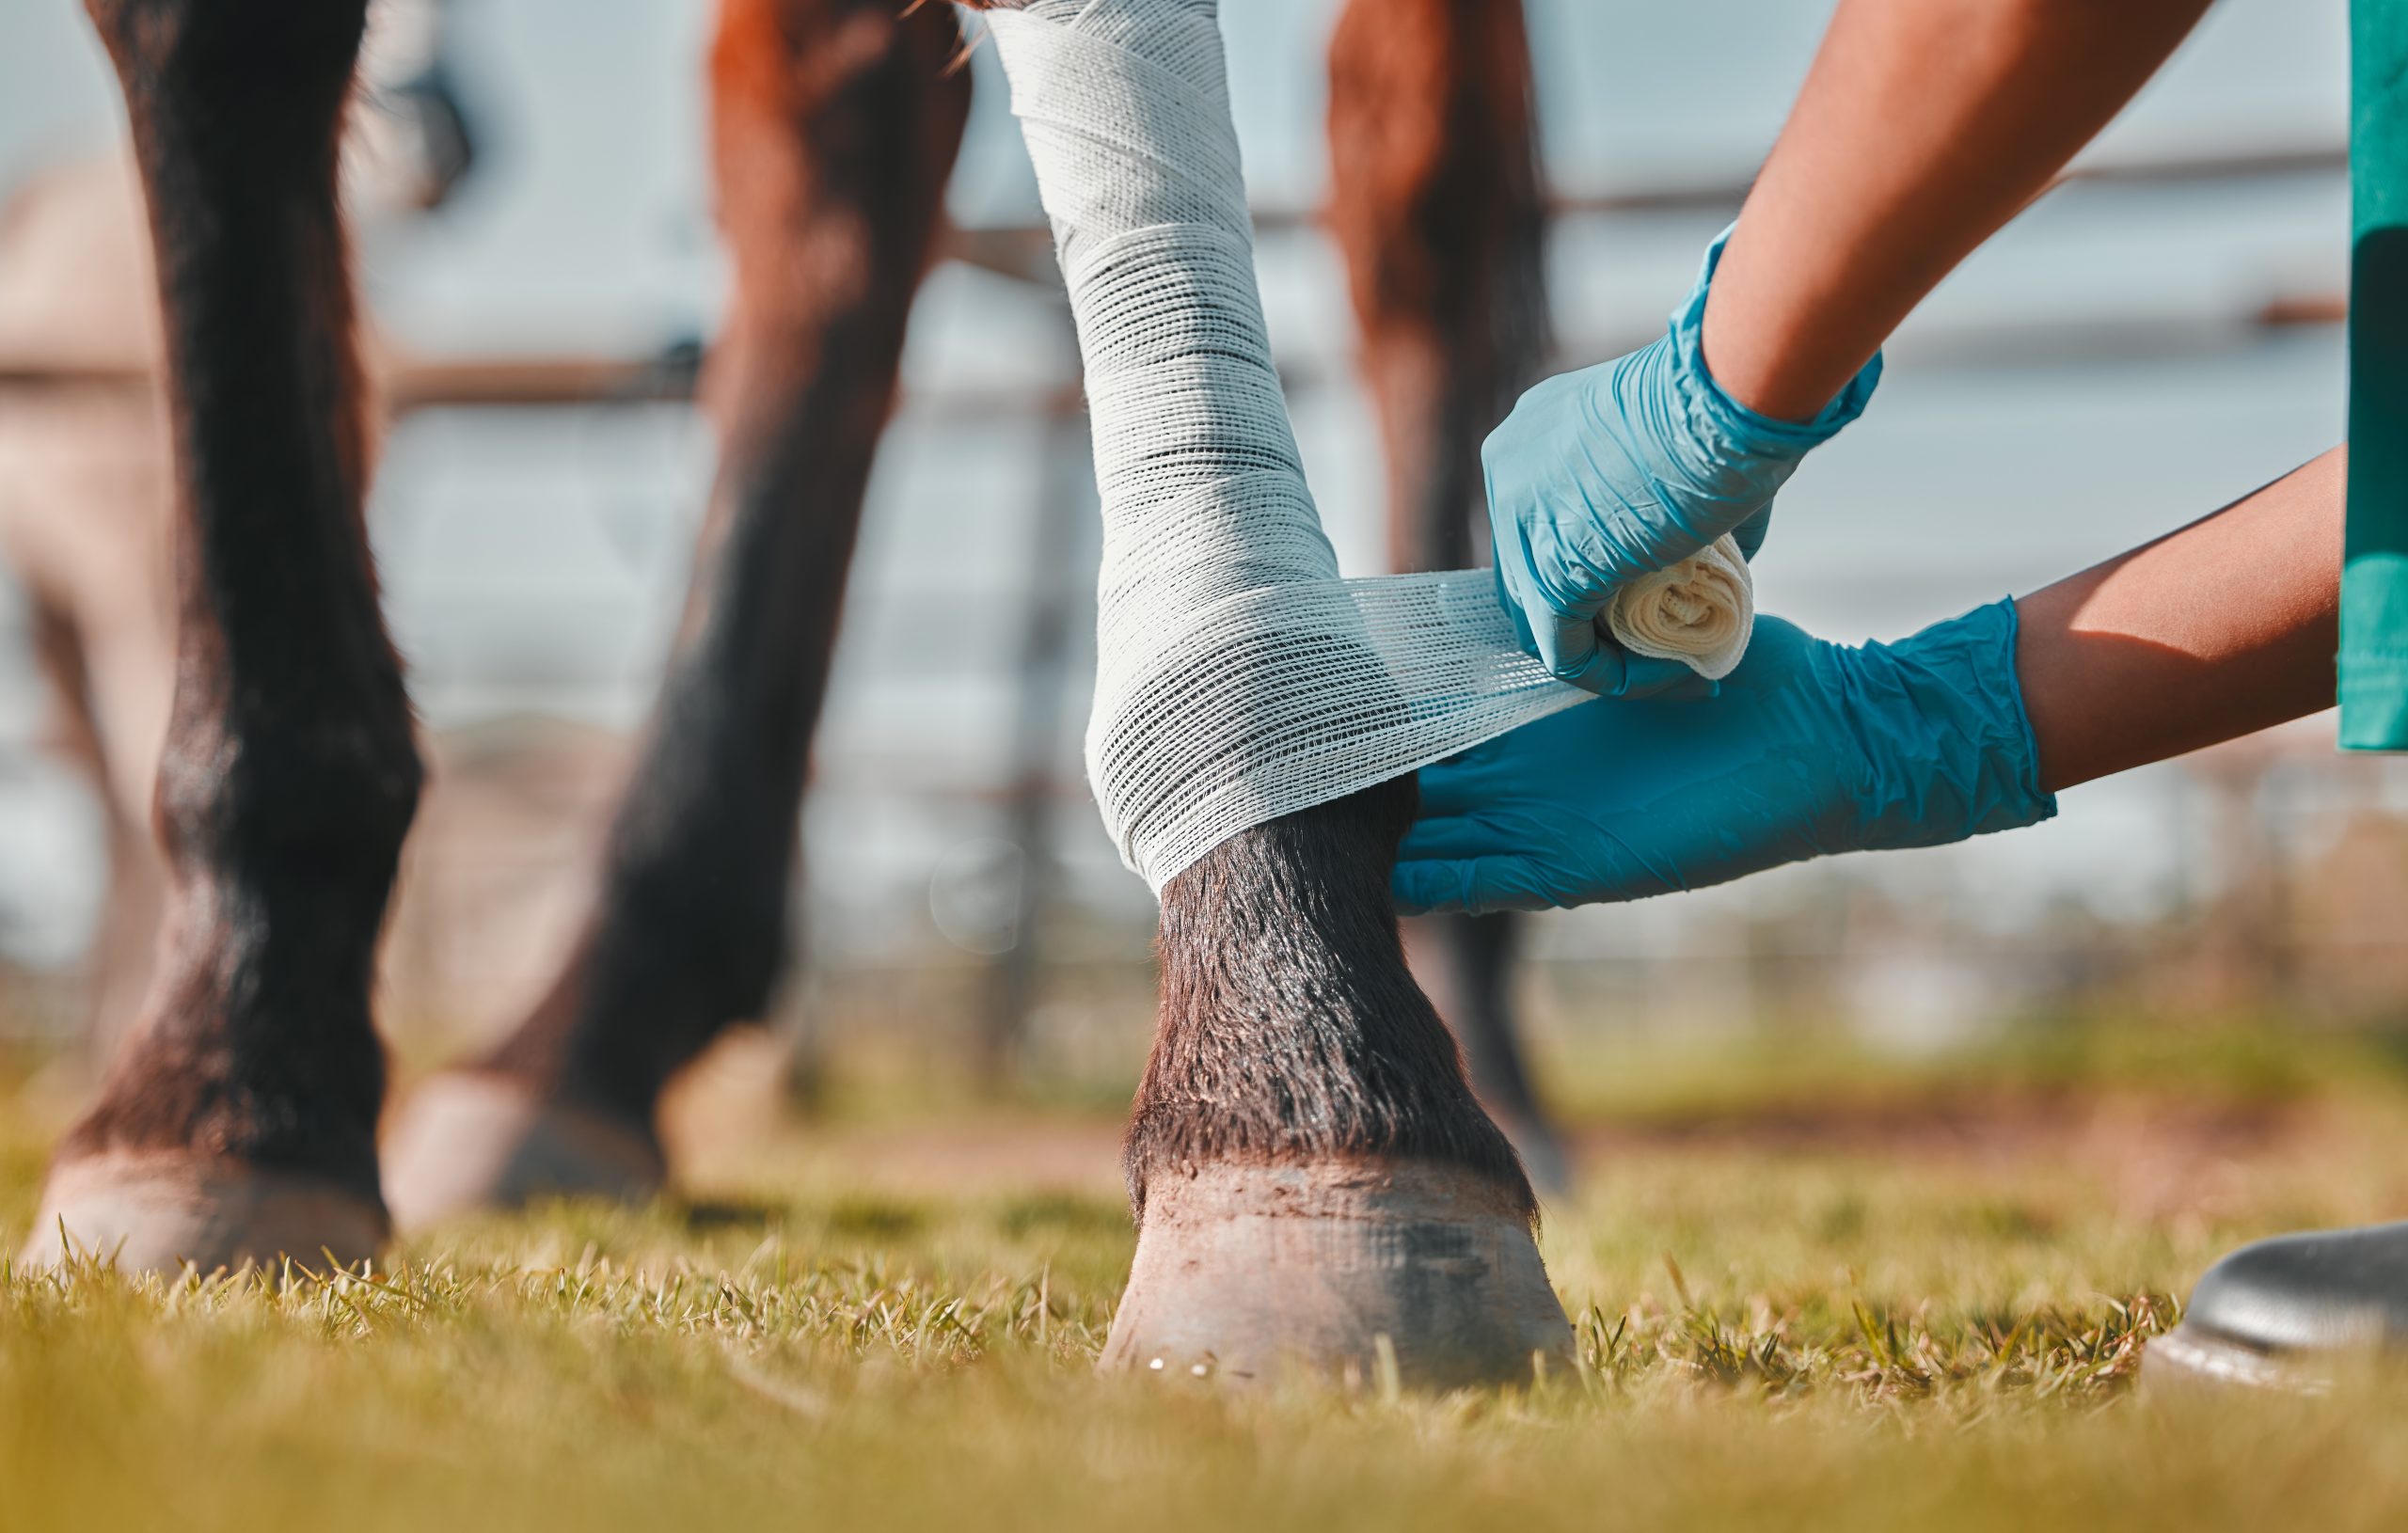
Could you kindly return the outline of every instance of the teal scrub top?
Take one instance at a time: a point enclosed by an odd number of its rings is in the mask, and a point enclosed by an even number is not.
[[[2408,751],[2408,0],[2353,0],[2351,163],[2353,209],[2349,341],[2348,490],[2338,664],[2341,746],[2349,750]]]

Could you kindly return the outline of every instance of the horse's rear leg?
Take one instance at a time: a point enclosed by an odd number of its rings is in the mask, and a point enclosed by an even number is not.
[[[87,962],[93,972],[85,1045],[91,1061],[103,1065],[116,1053],[147,998],[165,892],[158,852],[147,821],[119,790],[112,769],[142,751],[113,729],[131,710],[112,707],[96,652],[110,641],[78,614],[73,593],[59,591],[47,577],[53,576],[18,548],[9,561],[27,586],[32,647],[53,695],[55,748],[85,776],[103,814],[108,875],[100,916]],[[149,598],[160,594],[122,567],[105,581],[96,581],[83,593],[101,603],[122,606],[121,615],[138,624]],[[171,682],[173,640],[146,631],[156,664],[138,667]],[[135,568],[148,548],[109,548]],[[146,759],[142,782],[154,782],[157,763]],[[78,509],[93,521],[109,521],[89,505]],[[142,445],[129,443],[129,455],[142,456]],[[163,703],[171,687],[162,685],[158,694]]]
[[[420,779],[400,668],[381,625],[360,510],[369,460],[335,188],[337,139],[367,0],[90,0],[125,90],[161,276],[177,486],[179,669],[154,814],[172,878],[164,954],[139,1024],[109,1072],[99,1104],[68,1134],[53,1164],[27,1259],[55,1262],[67,1247],[114,1255],[128,1269],[371,1255],[386,1232],[373,1143],[384,1069],[368,1006],[376,939]]]
[[[1363,373],[1378,409],[1388,467],[1390,559],[1398,570],[1456,569],[1473,562],[1485,540],[1479,444],[1539,374],[1547,332],[1542,251],[1545,213],[1537,162],[1529,51],[1518,0],[1352,0],[1334,31],[1329,52],[1330,226],[1345,258],[1363,345]],[[1560,1191],[1568,1179],[1565,1153],[1524,1071],[1508,981],[1517,917],[1427,917],[1408,924],[1408,951],[1420,976],[1465,1047],[1473,1086],[1514,1143],[1542,1190]]]
[[[1405,949],[1415,975],[1463,1045],[1471,1087],[1514,1146],[1535,1186],[1549,1195],[1563,1193],[1570,1183],[1570,1167],[1561,1142],[1533,1086],[1521,1046],[1513,993],[1513,970],[1524,923],[1517,915],[1419,917],[1402,923]]]
[[[476,1205],[512,1204],[544,1193],[643,1193],[664,1174],[652,1120],[662,1085],[729,1021],[761,1016],[783,960],[798,810],[866,480],[895,389],[908,311],[938,230],[943,189],[967,112],[967,74],[947,69],[960,40],[950,10],[931,5],[901,17],[893,0],[721,0],[712,63],[718,212],[735,265],[735,298],[706,383],[722,434],[721,457],[684,626],[653,725],[609,834],[596,900],[558,978],[530,1016],[476,1067],[433,1081],[406,1111],[393,1146],[392,1201],[405,1225]]]

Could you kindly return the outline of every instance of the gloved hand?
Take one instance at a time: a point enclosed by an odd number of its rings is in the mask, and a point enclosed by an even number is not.
[[[1685,559],[1728,531],[1751,559],[1764,537],[1773,498],[1809,449],[1828,439],[1861,412],[1881,373],[1877,355],[1811,423],[1782,422],[1759,415],[1728,397],[1708,374],[1702,352],[1702,316],[1728,231],[1709,247],[1697,284],[1662,339],[1621,359],[1549,379],[1531,388],[1482,446],[1486,490],[1501,595],[1529,648],[1557,677],[1607,696],[1640,696],[1677,678],[1666,662],[1628,661],[1594,624],[1619,585]]]
[[[2014,667],[2017,616],[2012,603],[2000,601],[1893,644],[1854,648],[1826,643],[1778,619],[1760,618],[1749,654],[1710,700],[1607,700],[1584,703],[1421,770],[1422,817],[1403,840],[1392,885],[1402,911],[1528,909],[1624,900],[1722,882],[1780,864],[1839,852],[1941,845],[2051,817],[2055,800],[2038,786],[2036,749]]]

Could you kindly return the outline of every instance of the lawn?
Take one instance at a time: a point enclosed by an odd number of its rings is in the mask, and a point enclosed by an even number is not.
[[[134,1285],[99,1272],[0,1284],[0,1526],[521,1528],[880,1525],[1078,1530],[1374,1527],[2397,1527],[2408,1513],[2408,1412],[2379,1379],[2320,1399],[2168,1399],[2132,1388],[2139,1353],[2203,1265],[2234,1241],[2289,1226],[2371,1219],[2408,1210],[2408,1093],[2379,1051],[2284,1046],[2272,1071],[2194,1039],[2116,1061],[2115,1084],[2028,1053],[1920,1070],[1753,1054],[1749,1065],[1651,1062],[1665,1093],[1567,1083],[1582,1112],[1583,1187],[1548,1212],[1543,1241],[1556,1284],[1578,1320],[1580,1365],[1515,1393],[1430,1398],[1291,1385],[1244,1398],[1162,1379],[1097,1379],[1090,1370],[1133,1244],[1111,1168],[1112,1118],[1082,1108],[952,1110],[895,1104],[799,1125],[738,1106],[737,1070],[721,1070],[689,1099],[690,1194],[640,1211],[570,1205],[436,1231],[369,1273]],[[0,1215],[22,1230],[56,1102],[38,1081],[22,1088],[0,1151]]]

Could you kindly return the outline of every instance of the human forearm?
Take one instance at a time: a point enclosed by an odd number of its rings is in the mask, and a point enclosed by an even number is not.
[[[2208,8],[2203,0],[1843,0],[1784,130],[1747,201],[1719,269],[1704,315],[1704,357],[1717,382],[1740,403],[1780,420],[1810,419],[1860,371],[1908,312],[1960,261],[2039,193],[2152,74]]]
[[[2333,704],[2345,469],[2345,451],[2336,448],[2283,479],[2178,531],[2020,599],[2017,672],[2038,751],[2040,782],[2050,792],[2302,717]]]

